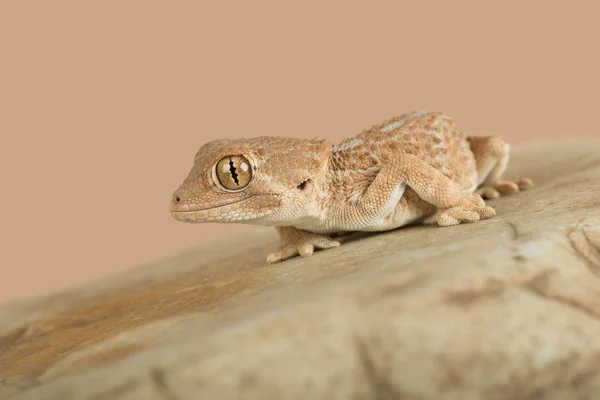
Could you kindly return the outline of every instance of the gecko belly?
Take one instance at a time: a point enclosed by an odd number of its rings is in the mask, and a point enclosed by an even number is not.
[[[418,195],[412,189],[407,188],[403,195],[396,204],[394,208],[386,215],[356,230],[368,232],[384,231],[391,230],[404,226],[410,225],[421,222],[428,217],[436,212],[436,207],[418,197]]]
[[[423,200],[411,189],[405,186],[401,186],[380,215],[368,220],[361,218],[359,212],[333,212],[325,219],[305,218],[294,221],[292,225],[297,228],[311,232],[323,234],[327,234],[339,232],[348,232],[359,231],[368,232],[385,231],[420,222],[435,212],[437,208]]]

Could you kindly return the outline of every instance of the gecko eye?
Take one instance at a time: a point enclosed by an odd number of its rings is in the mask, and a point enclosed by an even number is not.
[[[252,179],[252,169],[248,160],[244,156],[236,155],[223,157],[216,165],[216,175],[219,182],[225,189],[234,191],[246,188]]]

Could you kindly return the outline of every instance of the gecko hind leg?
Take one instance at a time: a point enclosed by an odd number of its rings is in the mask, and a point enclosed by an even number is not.
[[[389,214],[389,207],[398,203],[398,194],[402,195],[401,187],[408,186],[423,200],[438,209],[434,216],[427,219],[426,223],[436,223],[440,226],[447,226],[456,225],[463,222],[472,222],[493,217],[495,213],[494,209],[486,205],[484,201],[480,195],[468,192],[441,172],[415,155],[404,154],[391,159],[380,171],[359,200],[348,209],[344,219],[348,220],[359,215],[363,221],[377,220],[383,215]]]
[[[475,159],[478,176],[478,187],[476,193],[487,199],[497,198],[503,195],[515,193],[529,188],[533,186],[532,180],[528,178],[524,178],[513,180],[503,180],[502,176],[506,170],[509,160],[510,146],[498,136],[468,136],[471,150],[474,155]]]

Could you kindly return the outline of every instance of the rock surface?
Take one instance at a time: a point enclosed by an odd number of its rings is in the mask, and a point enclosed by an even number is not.
[[[242,235],[133,270],[110,279],[46,297],[13,304],[0,309],[0,398],[29,399],[171,399],[509,399],[600,399],[600,141],[540,144],[515,151],[508,175],[532,177],[537,185],[531,190],[489,202],[499,213],[494,219],[448,228],[412,227],[375,235],[363,235],[335,249],[268,267],[264,256],[277,244],[274,230],[257,228],[252,235]]]

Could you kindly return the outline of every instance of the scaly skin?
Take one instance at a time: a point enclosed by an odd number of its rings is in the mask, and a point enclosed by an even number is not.
[[[310,256],[316,248],[325,249],[339,246],[340,242],[332,239],[331,234],[356,231],[384,231],[419,222],[448,226],[492,217],[496,212],[481,198],[493,198],[532,187],[532,181],[526,178],[513,181],[501,180],[509,159],[509,146],[496,136],[468,137],[459,131],[454,122],[442,113],[411,113],[390,119],[334,146],[323,138],[299,139],[279,137],[261,137],[246,139],[217,139],[206,144],[196,153],[194,165],[185,181],[175,192],[171,201],[171,215],[177,220],[187,222],[233,222],[275,226],[282,239],[282,247],[267,257],[268,263],[275,263],[297,255]]]

